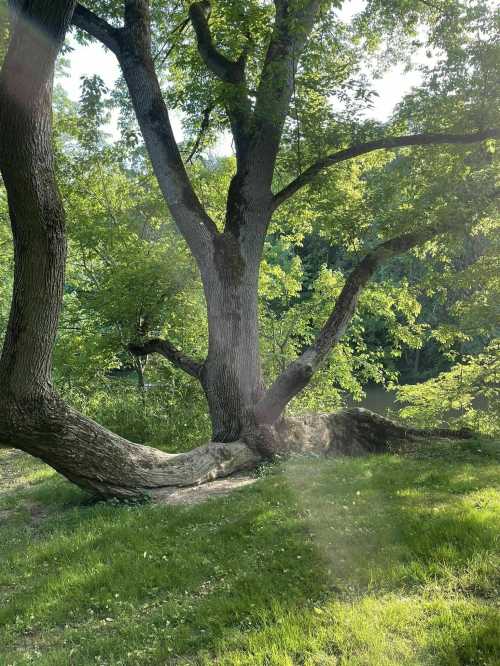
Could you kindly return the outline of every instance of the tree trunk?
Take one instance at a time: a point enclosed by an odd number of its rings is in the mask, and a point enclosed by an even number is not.
[[[68,407],[52,389],[51,360],[63,293],[66,246],[63,208],[55,180],[51,140],[52,86],[55,60],[71,17],[74,2],[33,0],[24,4],[14,30],[0,80],[0,167],[7,191],[15,246],[15,269],[12,308],[0,362],[0,445],[19,448],[43,460],[69,479],[82,487],[104,496],[136,496],[159,488],[197,484],[255,465],[259,457],[241,441],[233,444],[210,443],[187,454],[169,455],[151,448],[132,443],[112,433]]]
[[[126,26],[116,44],[116,54],[119,61],[146,147],[160,188],[174,220],[190,249],[201,271],[206,267],[209,255],[210,241],[216,231],[215,225],[205,211],[192,187],[174,136],[169,115],[155,71],[150,42],[148,10],[143,3],[137,3],[138,7],[135,11],[132,3],[126,3],[128,8],[125,18]]]
[[[246,256],[242,250],[241,240],[226,232],[214,240],[213,263],[214,267],[204,279],[209,329],[209,351],[200,376],[207,400],[212,421],[214,440],[225,442],[236,441],[240,436],[244,425],[245,415],[257,403],[263,393],[259,344],[258,315],[258,275],[260,256],[253,258]]]
[[[9,321],[0,362],[0,387],[4,394],[16,395],[25,400],[50,391],[52,356],[63,292],[66,245],[64,230],[64,213],[55,181],[52,145],[52,87],[54,62],[72,14],[74,2],[26,2],[23,14],[15,18],[13,34],[0,79],[0,167],[7,192],[13,236],[15,265],[13,294]],[[35,15],[47,28],[45,33],[31,28],[30,24]]]

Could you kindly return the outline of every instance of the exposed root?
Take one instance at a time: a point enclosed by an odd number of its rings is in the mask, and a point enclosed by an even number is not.
[[[125,498],[174,494],[181,488],[197,486],[256,467],[258,463],[277,454],[308,453],[319,455],[349,455],[354,456],[391,451],[402,441],[421,437],[471,437],[469,431],[421,430],[406,427],[364,409],[350,409],[331,414],[318,414],[284,419],[274,427],[250,424],[243,441],[229,443],[211,442],[185,453],[168,454],[153,448],[132,443],[110,432],[70,408],[53,395],[51,399],[27,406],[14,405],[3,421],[5,426],[1,437],[4,444],[13,445],[41,459],[77,485],[102,497]]]
[[[419,429],[407,427],[383,416],[362,408],[352,408],[329,414],[314,414],[283,419],[276,427],[278,445],[282,453],[312,453],[318,455],[344,455],[355,456],[392,451],[405,441],[421,438],[445,438],[464,439],[472,437],[473,433],[469,430],[427,429]]]

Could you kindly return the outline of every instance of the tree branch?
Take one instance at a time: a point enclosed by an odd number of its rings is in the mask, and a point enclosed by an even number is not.
[[[119,49],[118,37],[120,33],[120,29],[114,27],[94,13],[80,4],[77,4],[73,15],[72,22],[74,26],[84,31],[99,41],[105,46],[115,53],[117,53]]]
[[[377,150],[420,145],[457,144],[466,144],[478,142],[490,138],[500,138],[500,131],[497,127],[466,135],[444,134],[419,134],[385,138],[355,145],[327,156],[314,163],[294,180],[274,196],[274,210],[299,190],[310,183],[321,171],[333,165]]]
[[[231,128],[235,143],[238,162],[244,161],[247,151],[252,113],[245,77],[246,54],[244,51],[237,61],[232,61],[219,52],[215,46],[208,23],[208,18],[210,11],[210,4],[209,0],[205,0],[191,5],[189,9],[190,19],[196,34],[198,50],[201,57],[209,70],[223,82],[231,86],[231,90],[225,95],[225,109],[231,124]]]
[[[186,160],[186,164],[191,163],[199,149],[204,136],[207,131],[208,131],[210,123],[210,117],[213,110],[215,106],[215,104],[206,108],[203,113],[203,117],[199,131],[195,141]]]
[[[206,1],[196,2],[191,5],[189,9],[189,16],[196,34],[199,53],[209,70],[225,83],[234,84],[239,84],[244,82],[245,59],[243,55],[237,61],[233,61],[227,58],[217,50],[213,42],[212,35],[209,27],[207,18],[210,12],[210,2]]]
[[[120,65],[157,180],[176,224],[201,268],[210,261],[211,240],[217,233],[217,227],[204,208],[198,197],[187,173],[173,132],[168,111],[157,77],[151,52],[150,13],[148,0],[124,0],[124,29],[111,28],[105,21],[85,10],[79,14],[87,18],[78,25],[104,44],[109,43],[109,34],[113,35],[116,42],[114,50]]]
[[[360,294],[379,266],[390,258],[407,251],[416,245],[426,241],[448,229],[444,225],[437,228],[428,228],[396,237],[381,244],[366,255],[348,277],[331,314],[321,330],[312,346],[307,349],[281,373],[257,405],[255,411],[256,420],[260,423],[275,423],[290,400],[308,384],[314,373],[334,346],[340,340],[353,316]]]
[[[300,58],[319,11],[320,0],[275,0],[276,12],[274,27],[264,63],[256,96],[254,116],[255,130],[255,138],[252,152],[255,159],[261,166],[259,176],[264,187],[270,187],[284,124],[287,116],[293,91],[294,79]]]
[[[143,345],[129,344],[127,349],[132,355],[137,357],[144,356],[154,353],[158,353],[168,359],[174,365],[194,377],[200,380],[203,364],[196,361],[190,357],[184,354],[171,344],[169,341],[160,339],[153,339],[146,341]]]

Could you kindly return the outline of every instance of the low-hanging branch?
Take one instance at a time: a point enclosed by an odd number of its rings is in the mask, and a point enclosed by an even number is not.
[[[307,385],[315,371],[319,367],[333,347],[342,337],[352,317],[362,291],[382,263],[395,256],[401,254],[447,230],[445,226],[437,228],[430,227],[417,231],[404,234],[384,242],[369,252],[350,274],[336,302],[331,314],[318,335],[314,343],[309,347],[281,373],[257,405],[255,411],[257,420],[262,423],[274,423],[279,417],[289,401]]]
[[[200,379],[203,367],[203,364],[184,354],[168,341],[163,339],[149,339],[143,345],[133,344],[128,344],[128,351],[134,356],[139,357],[146,356],[153,353],[157,353],[165,357],[174,365],[195,378]]]
[[[423,134],[407,135],[396,137],[388,137],[364,143],[353,145],[348,148],[329,155],[317,161],[309,167],[295,179],[275,195],[273,200],[275,209],[302,188],[311,183],[320,172],[329,167],[345,161],[377,150],[413,146],[420,146],[446,144],[465,144],[476,143],[488,139],[500,137],[500,128],[491,128],[466,135],[451,134]]]

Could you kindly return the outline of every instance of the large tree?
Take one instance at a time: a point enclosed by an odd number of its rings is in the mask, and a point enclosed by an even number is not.
[[[233,136],[237,165],[228,190],[225,219],[222,225],[212,219],[198,197],[176,142],[157,73],[162,60],[155,30],[171,9],[169,3],[132,0],[92,3],[99,14],[71,0],[14,2],[10,42],[0,78],[0,166],[8,196],[16,255],[12,306],[0,363],[0,441],[40,457],[77,484],[105,495],[133,495],[170,486],[199,483],[255,464],[263,455],[271,455],[285,438],[281,417],[288,402],[304,388],[348,327],[362,290],[383,262],[450,230],[450,219],[437,217],[401,231],[372,246],[351,273],[318,336],[268,387],[261,373],[258,321],[258,280],[264,245],[273,213],[328,168],[369,153],[406,147],[477,143],[498,136],[499,131],[487,125],[488,115],[468,114],[464,131],[421,132],[416,134],[377,136],[346,146],[342,133],[324,141],[321,156],[276,192],[275,169],[290,126],[286,119],[297,104],[296,88],[301,58],[314,58],[314,37],[322,42],[321,23],[331,19],[334,3],[317,0],[276,0],[272,3],[248,3],[248,16],[238,2],[220,2],[225,21],[235,21],[215,36],[209,22],[211,6],[207,1],[190,4],[186,21],[173,29],[177,35],[189,21],[200,61],[211,75],[209,88],[218,98]],[[207,306],[209,337],[207,358],[198,360],[186,356],[168,341],[155,339],[130,349],[138,356],[159,352],[202,384],[213,425],[213,442],[186,454],[170,455],[128,442],[74,411],[63,402],[52,387],[51,362],[63,292],[66,249],[63,206],[56,186],[51,138],[51,107],[54,64],[71,21],[81,30],[101,42],[116,55],[158,183],[175,222],[199,268]],[[384,447],[388,435],[398,433],[379,419],[351,411],[322,421],[327,436],[348,442],[347,449]],[[391,15],[405,13],[396,1]],[[457,79],[464,74],[457,66],[452,72]],[[324,146],[339,144],[335,150],[325,153]],[[466,62],[462,70],[474,72],[474,66]],[[226,35],[228,45],[217,43]],[[459,11],[459,2],[448,6]]]

